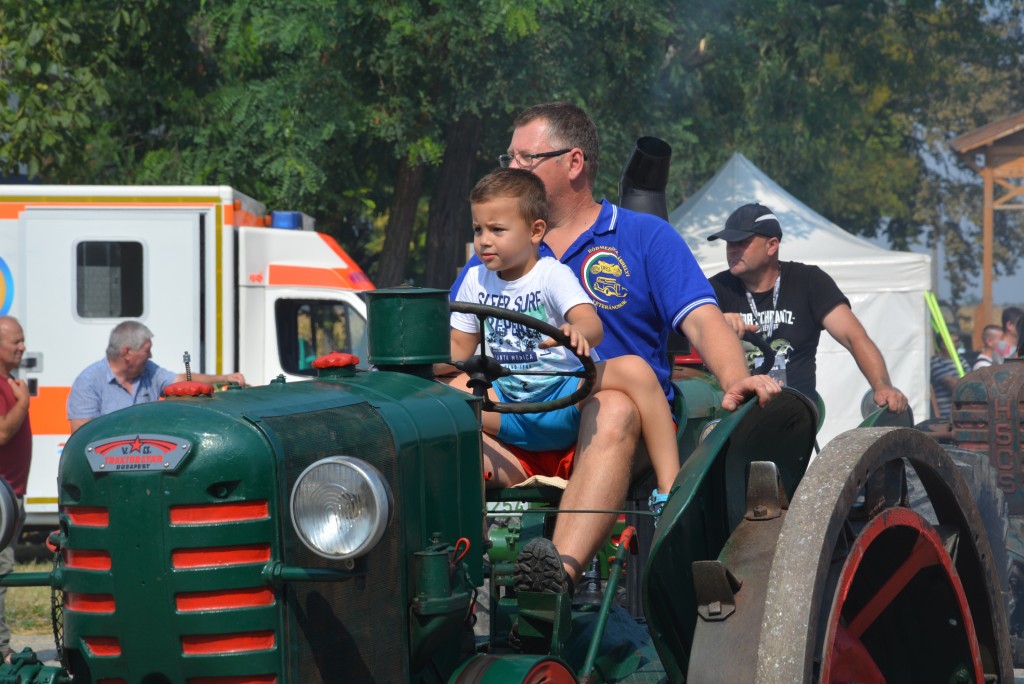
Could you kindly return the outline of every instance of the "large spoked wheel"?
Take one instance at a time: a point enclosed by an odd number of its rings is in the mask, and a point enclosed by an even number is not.
[[[468,386],[483,400],[482,409],[499,413],[534,413],[558,410],[579,402],[591,394],[596,374],[595,364],[590,356],[579,356],[569,344],[569,340],[559,329],[531,316],[505,309],[463,302],[450,302],[451,311],[476,315],[479,321],[481,354],[453,364],[469,376]],[[537,331],[551,338],[571,352],[581,362],[583,369],[576,371],[511,371],[486,354],[487,347],[484,330],[484,321],[488,318],[505,320]],[[492,402],[485,392],[497,378],[513,375],[563,376],[581,378],[582,382],[575,392],[558,399],[540,402]]]
[[[811,465],[797,490],[781,528],[767,584],[756,666],[757,682],[801,682],[990,681],[993,674],[1002,682],[1013,682],[1007,623],[996,570],[981,518],[956,465],[935,442],[914,430],[887,428],[853,430],[833,440]],[[915,468],[939,522],[936,526],[908,507],[904,458]]]

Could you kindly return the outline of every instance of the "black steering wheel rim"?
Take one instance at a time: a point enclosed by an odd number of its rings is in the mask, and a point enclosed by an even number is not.
[[[770,345],[769,341],[759,333],[748,331],[744,333],[742,340],[757,348],[762,353],[763,359],[761,364],[756,368],[751,370],[751,375],[765,375],[769,373],[774,365],[776,352]]]
[[[493,372],[495,366],[504,372],[493,377],[486,376],[486,388],[499,377],[510,375],[540,375],[577,377],[582,379],[581,385],[572,393],[557,399],[540,402],[492,402],[484,390],[481,395],[483,410],[511,414],[537,413],[557,410],[580,402],[591,394],[596,376],[596,365],[590,356],[581,356],[571,347],[569,338],[559,329],[546,322],[522,313],[485,305],[454,301],[450,303],[450,311],[475,315],[479,320],[481,354],[472,356],[465,361],[452,363],[459,370],[475,369],[481,374]],[[570,352],[581,362],[583,368],[578,371],[550,372],[540,371],[514,372],[504,367],[486,353],[487,347],[484,338],[484,322],[485,318],[496,318],[525,326],[551,338]]]

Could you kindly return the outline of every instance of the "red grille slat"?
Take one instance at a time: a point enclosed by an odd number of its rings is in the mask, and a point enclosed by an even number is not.
[[[264,520],[269,518],[269,506],[267,501],[244,501],[240,502],[213,504],[203,504],[172,506],[170,510],[170,524],[176,526],[252,521],[257,520]]]
[[[184,569],[210,567],[219,567],[257,563],[269,561],[271,554],[269,544],[255,544],[242,546],[177,549],[172,554],[172,566],[176,569]]]
[[[94,656],[101,657],[115,657],[121,655],[121,649],[119,641],[116,637],[97,637],[82,637],[83,641],[89,650]]]
[[[267,587],[253,587],[227,590],[181,593],[176,596],[176,605],[179,612],[191,612],[211,610],[220,610],[257,607],[272,605],[275,599],[273,591]]]
[[[69,568],[101,571],[110,570],[112,566],[111,557],[109,551],[93,550],[84,550],[64,549],[64,560],[65,566]]]
[[[115,612],[115,601],[113,596],[108,594],[88,594],[67,592],[65,595],[65,602],[66,610],[74,612],[87,613],[104,613],[111,614]]]
[[[181,637],[183,655],[209,655],[259,651],[272,649],[275,644],[275,636],[273,631],[268,630],[257,632],[245,632],[230,634],[200,635],[189,635]]]
[[[91,527],[109,527],[109,512],[107,508],[99,507],[73,506],[71,507],[65,507],[64,510],[72,525]]]
[[[191,678],[187,680],[188,684],[276,684],[277,680],[276,675],[270,674],[265,675],[228,676],[222,677],[207,677]]]

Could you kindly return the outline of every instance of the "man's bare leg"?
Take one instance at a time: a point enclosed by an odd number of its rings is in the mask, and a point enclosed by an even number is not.
[[[601,391],[581,405],[581,421],[579,439],[572,472],[560,504],[561,509],[569,510],[618,509],[622,507],[633,473],[644,465],[646,454],[640,459],[635,458],[641,435],[640,417],[636,407],[625,394],[615,391]],[[573,582],[577,582],[583,569],[608,537],[617,517],[615,513],[599,514],[563,513],[558,516],[552,540],[561,557],[564,569]]]

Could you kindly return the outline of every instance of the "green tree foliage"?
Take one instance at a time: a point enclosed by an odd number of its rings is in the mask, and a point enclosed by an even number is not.
[[[736,150],[742,151],[797,196],[853,233],[885,234],[897,248],[922,238],[943,243],[956,293],[978,272],[979,180],[948,152],[948,139],[1020,109],[1021,0],[987,4],[964,0],[866,0],[859,2],[796,0],[738,0],[722,3],[634,0],[400,0],[369,4],[358,0],[93,0],[0,0],[0,127],[0,163],[8,174],[22,167],[42,182],[231,184],[277,208],[297,208],[316,216],[383,285],[406,280],[443,287],[449,282],[470,235],[466,194],[508,144],[512,116],[529,104],[563,98],[584,105],[599,124],[602,140],[598,193],[615,199],[621,168],[639,135],[661,136],[675,149],[668,204],[672,207],[699,187]],[[997,232],[997,268],[1010,272],[1024,249],[1019,219],[1001,216]]]
[[[692,177],[707,178],[735,149],[743,152],[795,195],[851,232],[872,236],[883,233],[900,249],[919,239],[944,243],[955,297],[962,293],[981,261],[976,222],[980,222],[978,179],[951,157],[948,139],[1018,110],[1021,99],[1021,3],[1017,0],[990,5],[962,0],[940,2],[875,0],[860,2],[807,2],[803,0],[739,0],[706,19],[709,60],[696,72],[683,72],[677,65],[673,77],[692,119],[699,146],[712,150]],[[1007,221],[997,259],[1009,271],[1021,256],[1020,228]]]

